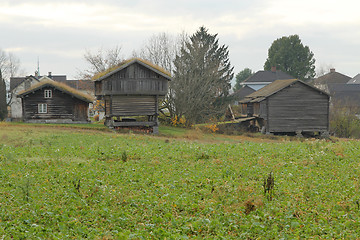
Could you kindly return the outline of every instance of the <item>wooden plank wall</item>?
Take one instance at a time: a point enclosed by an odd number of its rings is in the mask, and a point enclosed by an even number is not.
[[[75,121],[86,121],[88,117],[88,103],[82,101],[67,94],[50,87],[46,87],[29,94],[23,98],[24,103],[23,104],[24,120],[39,119],[72,119]],[[38,104],[42,103],[47,104],[47,113],[38,113]],[[52,90],[52,98],[44,98],[44,90]],[[79,111],[76,113],[73,111]]]
[[[291,86],[284,89],[268,98],[268,119],[269,132],[283,132],[306,131],[328,131],[329,115],[329,100],[328,96],[298,82]]]
[[[168,80],[162,76],[138,64],[133,64],[124,69],[101,81],[96,83],[96,95],[118,95],[133,94],[156,95],[166,95],[168,87]]]
[[[157,111],[156,110],[156,96],[112,96],[112,111],[111,115],[116,116],[138,116],[155,115]]]

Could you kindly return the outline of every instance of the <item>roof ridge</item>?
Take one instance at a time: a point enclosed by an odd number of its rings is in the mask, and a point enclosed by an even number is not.
[[[53,86],[59,90],[64,91],[71,95],[83,100],[90,102],[93,102],[94,98],[89,95],[79,91],[78,90],[67,85],[61,82],[57,82],[48,78],[46,79],[44,79],[38,83],[34,84],[33,86],[28,89],[22,91],[18,93],[18,96],[26,94],[39,89],[45,85],[48,84],[51,86]]]
[[[97,81],[102,80],[102,79],[123,69],[129,65],[134,62],[138,62],[146,65],[154,70],[159,72],[163,75],[165,75],[170,78],[171,77],[171,73],[159,66],[150,62],[151,61],[146,60],[136,57],[135,57],[123,61],[117,65],[114,66],[102,72],[95,74],[92,78],[93,81]]]

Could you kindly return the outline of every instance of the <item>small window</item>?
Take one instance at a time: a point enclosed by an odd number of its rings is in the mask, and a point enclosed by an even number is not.
[[[47,113],[47,104],[38,104],[38,113]]]
[[[52,90],[45,90],[44,93],[44,97],[47,98],[52,98]]]

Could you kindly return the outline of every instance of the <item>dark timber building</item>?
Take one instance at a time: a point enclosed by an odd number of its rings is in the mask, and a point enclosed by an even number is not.
[[[168,83],[171,79],[170,73],[159,67],[145,60],[135,58],[123,62],[121,65],[93,77],[95,84],[95,94],[98,99],[104,100],[105,104],[105,124],[110,127],[151,127],[156,134],[158,130],[158,108],[159,100],[167,94],[168,88]],[[144,116],[143,120],[139,120],[138,116]]]
[[[294,132],[298,133],[313,132],[328,133],[329,129],[329,94],[296,79],[278,80],[247,96],[241,101],[242,109],[248,116],[252,116],[258,119],[257,123],[259,128],[268,133],[287,133]]]
[[[21,91],[17,96],[22,99],[23,120],[26,122],[45,123],[89,123],[88,114],[89,103],[93,103],[94,98],[66,85],[49,79],[45,79],[34,85],[28,89]]]

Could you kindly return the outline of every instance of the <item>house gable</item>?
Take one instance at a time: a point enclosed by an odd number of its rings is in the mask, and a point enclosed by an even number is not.
[[[329,119],[328,120],[329,104],[329,95],[315,89],[299,82],[297,82],[292,85],[285,88],[268,97],[266,101],[268,111],[267,116],[269,132],[292,132],[300,130],[303,131],[327,131]]]
[[[84,123],[88,121],[88,110],[89,104],[94,100],[89,96],[87,96],[67,86],[48,79],[44,79],[39,83],[27,90],[20,92],[18,96],[22,99],[23,119],[27,122],[50,122],[65,123],[80,122]]]
[[[257,91],[271,83],[277,80],[295,79],[294,78],[288,74],[278,70],[279,71],[259,71],[254,74],[245,80],[241,85],[244,85],[249,87],[256,91]]]
[[[138,59],[134,59],[126,62],[124,64],[103,76],[99,75],[94,77],[95,81],[95,96],[120,95],[151,95],[164,96],[167,94],[168,86],[168,81],[171,81],[170,75],[164,73],[165,70],[160,71],[161,68],[155,66]]]

